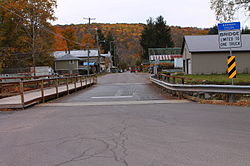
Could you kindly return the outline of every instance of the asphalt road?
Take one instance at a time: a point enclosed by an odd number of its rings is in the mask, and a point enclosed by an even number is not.
[[[161,94],[160,90],[150,84],[145,74],[120,73],[107,75],[99,79],[98,85],[51,102],[33,107],[24,111],[8,113],[0,113],[0,166],[250,166],[250,108],[213,105],[203,105],[182,100],[177,100],[167,95]]]

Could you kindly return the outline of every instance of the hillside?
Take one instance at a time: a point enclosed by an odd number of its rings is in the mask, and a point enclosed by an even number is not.
[[[111,32],[116,42],[116,50],[120,58],[128,62],[133,60],[133,58],[139,59],[142,50],[140,44],[140,37],[141,33],[144,28],[144,24],[91,24],[90,26],[87,24],[82,24],[78,25],[58,25],[54,26],[55,32],[60,35],[66,28],[70,27],[75,30],[76,40],[80,43],[82,43],[84,37],[87,33],[89,27],[91,33],[93,38],[95,38],[96,28],[101,29],[104,35],[107,36],[108,33]],[[172,26],[171,28],[172,38],[175,44],[175,47],[181,47],[184,34],[185,35],[199,35],[208,33],[208,29],[203,29],[191,27],[184,27]],[[67,48],[66,43],[63,38],[55,37],[55,50],[64,50]]]

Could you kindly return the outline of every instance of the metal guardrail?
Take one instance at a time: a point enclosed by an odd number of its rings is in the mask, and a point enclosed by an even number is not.
[[[160,86],[173,91],[182,92],[198,92],[211,93],[215,93],[232,94],[250,94],[250,86],[229,85],[196,85],[178,84],[174,84],[166,82],[162,80],[157,79],[152,76],[151,78],[150,78],[152,82]]]

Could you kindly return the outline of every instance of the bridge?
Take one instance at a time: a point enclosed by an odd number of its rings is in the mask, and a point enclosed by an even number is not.
[[[132,73],[118,73],[98,77],[97,83],[88,88],[83,89],[76,92],[48,102],[39,104],[21,111],[0,113],[0,166],[10,165],[61,166],[67,165],[74,166],[82,165],[111,166],[125,166],[134,165],[138,166],[153,165],[161,166],[170,165],[185,165],[190,166],[199,165],[242,166],[249,165],[250,147],[249,143],[250,137],[250,112],[248,107],[241,107],[217,105],[200,104],[186,100],[177,98],[167,93],[152,83],[148,74]]]

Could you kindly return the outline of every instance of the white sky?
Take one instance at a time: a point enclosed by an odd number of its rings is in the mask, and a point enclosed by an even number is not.
[[[150,17],[157,18],[160,14],[164,17],[168,25],[175,25],[185,27],[187,26],[204,28],[211,27],[216,24],[217,24],[214,13],[210,8],[210,0],[57,0],[58,8],[57,6],[56,13],[57,21],[53,22],[53,24],[78,24],[87,23],[87,20],[82,19],[85,17],[89,17],[96,18],[96,20],[92,22],[103,23],[146,23],[146,20]]]

